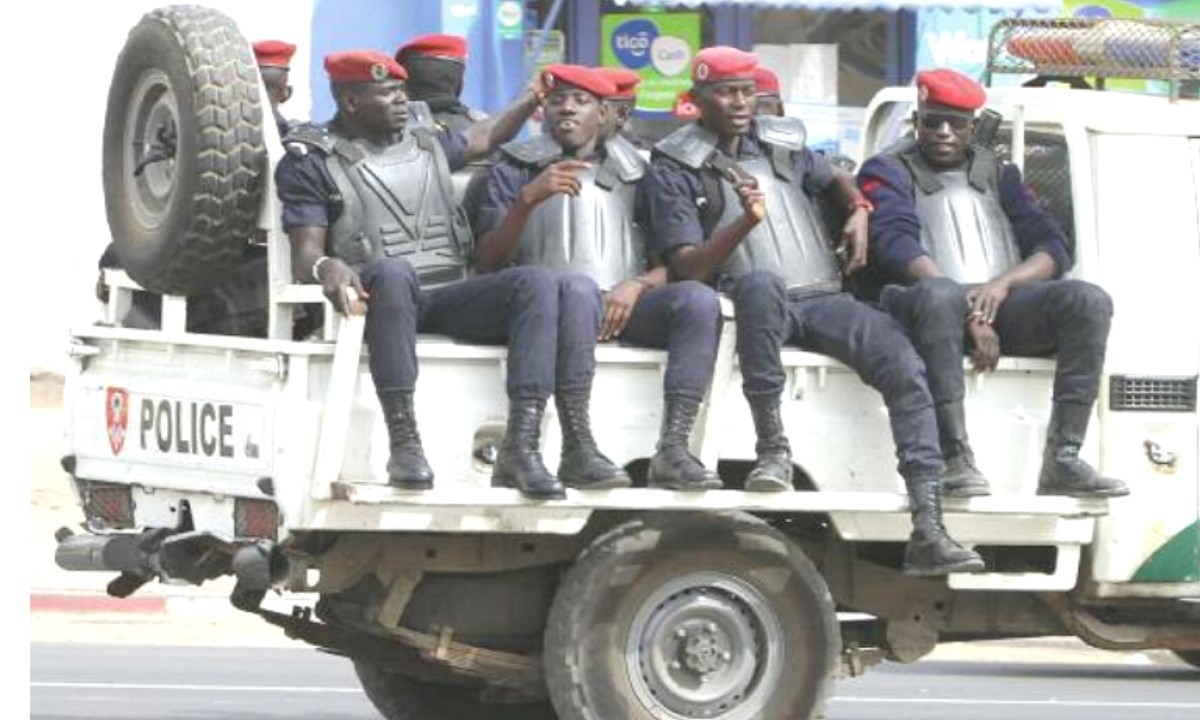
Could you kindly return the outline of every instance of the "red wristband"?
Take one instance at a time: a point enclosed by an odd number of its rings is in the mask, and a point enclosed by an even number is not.
[[[864,197],[861,197],[851,202],[847,211],[851,213],[860,208],[865,209],[869,215],[875,211],[875,206],[868,200]]]

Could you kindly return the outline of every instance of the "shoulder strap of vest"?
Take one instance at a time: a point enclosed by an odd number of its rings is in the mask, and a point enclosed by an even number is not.
[[[605,142],[605,147],[608,157],[605,163],[607,165],[611,164],[622,182],[627,183],[634,183],[644,176],[648,163],[638,151],[631,141],[618,133]]]
[[[936,172],[927,164],[915,144],[893,155],[906,167],[913,178],[915,184],[924,194],[929,195],[940,191],[944,186],[937,176]]]
[[[798,117],[756,116],[753,121],[755,134],[758,139],[770,145],[784,147],[791,151],[801,150],[805,147],[807,134],[805,125]]]
[[[654,145],[655,150],[688,168],[695,170],[701,168],[717,148],[717,136],[693,121],[673,132]]]
[[[563,148],[548,134],[543,134],[529,139],[511,141],[501,146],[500,151],[505,155],[522,164],[529,165],[540,168],[561,157]]]
[[[971,186],[984,193],[997,191],[999,187],[999,180],[1002,169],[999,158],[991,149],[977,146],[971,148],[971,157],[968,172],[968,181]]]
[[[299,155],[304,155],[311,150],[315,150],[326,156],[332,154],[337,138],[325,124],[304,122],[291,125],[282,141],[286,150]]]
[[[768,147],[773,172],[779,177],[789,183],[794,181],[795,173],[792,158],[793,153],[804,149],[806,140],[806,129],[802,121],[798,118],[767,116],[755,116],[754,121],[754,136]]]

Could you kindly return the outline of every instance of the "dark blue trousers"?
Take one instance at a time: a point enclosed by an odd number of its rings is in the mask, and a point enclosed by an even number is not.
[[[709,384],[716,356],[720,324],[720,310],[718,296],[710,287],[696,281],[681,281],[647,291],[633,308],[627,324],[619,339],[631,345],[668,350],[668,358],[663,383],[664,396],[676,396],[698,401],[703,399]]]
[[[1103,366],[1113,310],[1111,298],[1098,286],[1075,280],[1052,280],[1032,283],[1013,289],[1000,307],[993,325],[1000,341],[1002,355],[1021,356],[1057,355],[1057,364],[1053,394],[1054,401],[1091,405],[1096,399]],[[936,404],[960,401],[964,395],[963,361],[964,350],[970,343],[965,331],[968,286],[945,278],[936,278],[905,287],[892,285],[884,288],[880,296],[880,305],[905,326],[928,368],[931,391]]]
[[[418,373],[415,344],[418,332],[441,334],[469,343],[507,346],[507,392],[510,399],[545,399],[555,391],[589,391],[595,367],[594,351],[600,322],[600,293],[594,282],[585,276],[559,273],[536,267],[516,267],[422,291],[415,271],[406,261],[392,258],[375,261],[360,269],[360,276],[369,295],[365,337],[370,351],[370,370],[377,389],[414,390]]]
[[[857,372],[862,380],[880,392],[888,409],[900,474],[907,480],[933,479],[941,475],[943,465],[938,439],[936,420],[924,365],[900,324],[884,313],[858,301],[846,293],[790,296],[783,280],[773,273],[757,271],[738,277],[732,289],[737,325],[737,351],[744,382],[743,391],[751,403],[760,398],[778,398],[784,390],[786,378],[779,353],[785,344],[831,356]]]

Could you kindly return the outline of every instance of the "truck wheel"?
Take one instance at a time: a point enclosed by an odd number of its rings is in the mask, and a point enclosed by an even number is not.
[[[1177,650],[1172,652],[1184,662],[1196,668],[1200,669],[1200,651],[1188,650]]]
[[[256,66],[250,47],[231,19],[216,11],[195,6],[169,6],[149,12],[131,31],[116,64],[108,98],[103,140],[103,176],[107,217],[121,266],[146,289],[159,293],[189,295],[210,290],[241,261],[244,248],[256,228],[267,157],[261,131],[262,115]]]
[[[648,720],[660,718],[706,718],[717,720],[772,718],[804,719],[816,717],[823,707],[837,667],[840,639],[834,605],[823,578],[795,544],[765,523],[745,514],[668,513],[647,516],[615,528],[593,542],[564,577],[551,609],[546,632],[543,664],[551,699],[562,720]]]
[[[487,703],[478,696],[478,688],[418,681],[396,673],[387,672],[376,665],[355,659],[355,669],[365,694],[385,720],[553,720],[554,715],[545,703],[529,703],[506,705]]]

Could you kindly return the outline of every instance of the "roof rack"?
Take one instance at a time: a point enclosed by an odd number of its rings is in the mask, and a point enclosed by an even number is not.
[[[1103,89],[1107,78],[1157,80],[1169,83],[1171,99],[1179,98],[1181,88],[1193,90],[1200,86],[1200,23],[1142,19],[1003,19],[994,26],[990,34],[985,82],[990,86],[994,74],[1030,74],[1038,76],[1027,85],[1040,85],[1050,80],[1068,82],[1074,87],[1090,87],[1085,78],[1094,78],[1096,89]]]

